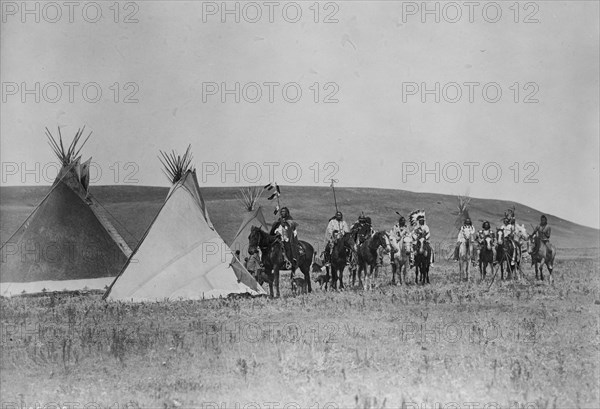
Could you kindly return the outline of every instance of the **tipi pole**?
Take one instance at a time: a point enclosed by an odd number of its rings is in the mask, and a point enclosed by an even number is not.
[[[334,183],[339,181],[335,179],[331,179],[331,183],[330,187],[331,187],[333,192],[334,202],[336,210],[336,214],[338,212],[337,199],[336,201],[335,188]]]

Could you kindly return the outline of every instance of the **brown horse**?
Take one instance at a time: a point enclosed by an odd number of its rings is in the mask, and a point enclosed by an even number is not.
[[[416,242],[415,251],[415,283],[418,284],[420,277],[421,281],[421,284],[430,283],[429,278],[429,273],[430,265],[432,258],[432,249],[429,243],[425,239],[424,237],[420,237]]]
[[[549,273],[551,284],[554,280],[552,274],[554,261],[556,254],[556,250],[551,243],[544,243],[537,232],[529,237],[530,245],[530,253],[532,260],[532,264],[535,267],[536,279],[544,280],[543,267],[545,264]]]
[[[352,280],[352,284],[355,284],[356,275],[358,275],[359,285],[361,288],[365,288],[363,284],[361,273],[364,273],[365,283],[368,289],[373,283],[373,272],[377,262],[378,256],[377,250],[381,246],[389,251],[390,249],[386,233],[382,231],[374,233],[374,235],[368,238],[358,247],[357,258],[358,267],[356,272],[353,271]],[[367,272],[367,266],[369,269]]]
[[[514,240],[509,237],[505,237],[503,230],[497,228],[497,243],[496,260],[499,264],[501,272],[501,279],[504,280],[504,267],[506,264],[507,274],[507,279],[518,278],[518,271],[520,270],[521,252],[521,248]]]
[[[485,280],[487,272],[488,265],[493,273],[494,254],[493,247],[493,238],[489,236],[484,237],[479,246],[479,261],[480,279],[481,281]]]
[[[343,279],[343,272],[349,260],[349,252],[353,253],[357,253],[357,246],[352,233],[345,233],[342,237],[337,240],[333,246],[330,260],[332,281],[331,282],[331,288],[335,290],[337,287],[338,278],[339,280],[339,287],[340,289],[344,288]],[[327,267],[327,274],[329,277],[329,267]]]
[[[272,236],[259,227],[253,226],[249,238],[249,250],[254,251],[260,247],[262,254],[262,261],[267,275],[273,278],[269,283],[271,297],[280,297],[279,276],[280,270],[287,270],[284,255],[284,249],[283,244],[278,236]],[[312,292],[310,276],[310,268],[313,260],[314,250],[312,246],[307,242],[303,241],[298,241],[302,249],[298,262],[298,267],[304,275],[304,281],[308,288],[308,292]],[[293,281],[296,267],[292,265],[291,274],[291,281]]]

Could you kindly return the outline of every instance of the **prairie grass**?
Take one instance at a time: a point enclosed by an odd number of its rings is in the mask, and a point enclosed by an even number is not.
[[[133,304],[102,301],[99,296],[54,296],[2,299],[1,391],[3,407],[26,407],[53,402],[97,403],[100,407],[142,407],[146,408],[195,407],[276,407],[351,408],[430,407],[477,402],[481,407],[493,403],[504,408],[569,408],[598,407],[599,288],[598,257],[573,258],[566,255],[555,264],[555,286],[535,281],[531,267],[524,267],[529,280],[513,281],[478,282],[478,273],[466,284],[458,283],[457,265],[447,262],[433,264],[430,286],[392,286],[389,270],[379,275],[377,288],[371,291],[348,289],[339,293],[314,290],[313,294],[292,296],[288,274],[283,274],[283,298],[232,298],[200,302],[180,301]]]

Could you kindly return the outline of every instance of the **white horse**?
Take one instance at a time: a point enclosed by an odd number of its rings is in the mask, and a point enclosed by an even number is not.
[[[392,268],[393,277],[392,278],[392,283],[396,284],[396,274],[398,274],[400,284],[406,284],[406,276],[410,266],[410,255],[413,243],[411,235],[405,236],[400,242],[394,234],[389,233],[391,247],[393,251]]]

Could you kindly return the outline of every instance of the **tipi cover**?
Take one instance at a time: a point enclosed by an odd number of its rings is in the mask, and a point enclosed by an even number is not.
[[[88,172],[88,161],[82,164],[77,159],[62,168],[50,191],[15,234],[2,246],[0,272],[0,295],[9,297],[14,296],[57,291],[104,290],[109,286],[121,269],[131,252],[126,243],[110,223],[101,207],[87,191]]]
[[[244,268],[210,223],[205,205],[200,192],[195,171],[189,169],[172,187],[162,207],[136,249],[119,275],[106,292],[105,298],[111,300],[136,301],[151,301],[185,299],[199,299],[225,297],[233,293],[265,294],[265,292]]]
[[[268,232],[270,228],[265,219],[262,211],[262,207],[259,206],[253,210],[247,212],[237,232],[231,242],[229,247],[235,252],[239,249],[242,259],[248,255],[248,237],[250,234],[252,227],[259,227]]]

